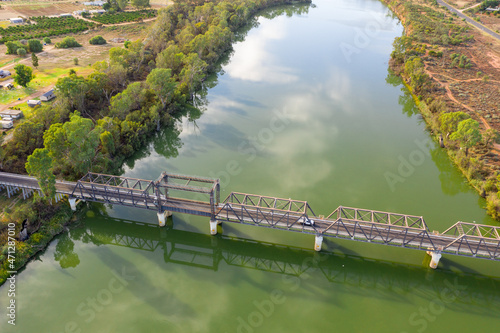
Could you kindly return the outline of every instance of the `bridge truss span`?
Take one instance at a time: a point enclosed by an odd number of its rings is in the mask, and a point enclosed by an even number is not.
[[[442,244],[443,252],[459,255],[465,255],[495,260],[500,260],[500,227],[496,226],[483,225],[479,224],[462,222],[458,222],[439,235],[443,239],[448,239],[448,243]]]
[[[425,230],[428,230],[427,226],[422,216],[417,216],[386,212],[340,206],[332,212],[327,218],[328,219],[336,220],[343,219],[353,220],[361,222],[377,223],[389,226],[399,226],[409,228],[413,228]]]
[[[232,192],[219,207],[216,219],[225,221],[271,228],[281,229],[312,234],[317,234],[318,230],[314,225],[314,213],[309,205],[306,201],[302,201],[249,194],[237,192]]]

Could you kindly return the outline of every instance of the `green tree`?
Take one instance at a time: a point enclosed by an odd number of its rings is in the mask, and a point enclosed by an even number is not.
[[[462,146],[466,148],[466,157],[468,154],[468,150],[479,142],[481,141],[482,137],[479,128],[479,123],[475,120],[469,118],[469,119],[464,120],[459,123],[457,131],[453,133],[450,137],[453,140],[458,140]]]
[[[439,119],[441,126],[440,124],[440,129],[442,133],[446,135],[447,138],[454,132],[457,130],[457,127],[460,122],[470,117],[469,115],[465,113],[460,111],[461,112],[456,112],[444,113],[440,115]]]
[[[24,87],[28,87],[27,86],[31,80],[35,78],[35,75],[34,75],[31,67],[21,64],[17,64],[14,68],[16,74],[14,77],[14,81],[18,84]]]
[[[43,39],[44,43],[49,44],[51,43],[51,39],[48,37],[44,37]]]
[[[79,113],[75,112],[70,117],[70,121],[63,124],[58,123],[51,126],[43,135],[45,146],[58,167],[63,170],[77,176],[84,174],[91,170],[96,163],[102,161],[102,155],[98,149],[100,142],[100,128],[95,128],[92,120],[81,117]]]
[[[108,131],[105,131],[101,133],[100,138],[101,144],[105,153],[107,153],[111,158],[115,152],[115,143],[113,135]]]
[[[173,77],[179,75],[182,69],[185,56],[177,45],[171,44],[165,49],[157,55],[156,60],[156,66],[159,68],[164,68],[171,69]]]
[[[51,198],[55,195],[56,191],[55,184],[55,177],[53,171],[53,161],[49,154],[49,151],[45,148],[41,149],[39,148],[34,151],[32,155],[28,156],[27,162],[25,166],[28,173],[30,175],[37,178],[40,187],[43,193],[46,198]]]
[[[31,39],[29,40],[28,41],[28,48],[29,52],[40,52],[43,50],[43,46],[40,40],[35,39]]]
[[[411,47],[412,41],[411,37],[405,36],[401,36],[403,37],[396,37],[393,43],[393,50],[391,54],[391,56],[395,61],[399,63],[403,63],[406,57],[406,53],[409,48]]]
[[[182,70],[180,75],[182,83],[185,83],[187,87],[189,95],[193,100],[196,89],[200,84],[202,80],[205,75],[205,70],[208,66],[206,62],[200,59],[197,53],[190,53],[184,60],[184,66]]]
[[[17,50],[20,48],[26,49],[26,46],[22,45],[20,42],[16,41],[16,42],[9,41],[5,43],[7,50],[6,54],[17,54]]]
[[[74,37],[66,36],[62,41],[55,44],[55,47],[58,48],[64,48],[81,47],[82,45],[78,43]]]
[[[425,72],[424,66],[421,57],[413,57],[405,62],[405,72],[410,79],[410,85],[413,89],[415,91],[419,93],[426,91],[429,87],[430,83],[430,78]]]
[[[143,8],[150,7],[150,0],[131,0],[131,3],[134,7],[139,8]]]
[[[177,84],[171,76],[171,70],[163,68],[157,68],[152,70],[145,80],[149,86],[155,92],[158,99],[161,103],[164,110],[167,104],[174,93],[177,86]]]
[[[98,35],[93,37],[89,40],[89,43],[92,45],[101,45],[106,44],[106,41],[102,36]]]
[[[25,57],[25,56],[27,53],[26,49],[22,48],[18,48],[16,51],[17,54],[21,57]]]
[[[71,74],[67,77],[59,78],[55,85],[55,89],[58,94],[58,98],[61,97],[65,99],[69,105],[72,110],[77,110],[82,112],[86,112],[86,98],[91,89],[89,86],[88,81],[83,77],[75,74]]]
[[[486,130],[484,135],[483,136],[484,142],[486,146],[489,146],[497,140],[500,136],[498,132],[495,129],[491,128]]]
[[[106,61],[96,62],[93,66],[95,72],[90,75],[88,78],[95,81],[95,86],[102,91],[107,101],[109,101],[114,94],[119,91],[124,89],[127,84],[127,70],[122,66],[117,64],[113,65],[109,65]]]
[[[36,68],[37,68],[39,64],[39,60],[35,53],[33,52],[31,55],[32,65]]]
[[[130,0],[116,0],[117,6],[120,11],[123,11],[126,7],[129,1]]]
[[[112,97],[110,103],[110,115],[114,117],[118,117],[120,120],[124,120],[131,111],[137,110],[141,108],[141,106],[145,99],[145,94],[144,89],[141,82],[135,82],[128,85],[126,89],[122,92]]]

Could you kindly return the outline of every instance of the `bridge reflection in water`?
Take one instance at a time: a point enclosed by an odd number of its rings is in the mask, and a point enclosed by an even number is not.
[[[496,309],[500,308],[500,280],[476,274],[458,274],[449,270],[434,271],[427,268],[401,264],[379,260],[373,260],[355,256],[340,256],[333,253],[312,251],[299,248],[223,235],[211,236],[194,232],[174,229],[170,225],[160,228],[151,224],[105,217],[99,217],[97,222],[87,222],[88,227],[74,230],[78,235],[71,233],[73,239],[81,239],[99,245],[111,245],[131,248],[150,252],[163,251],[165,264],[185,265],[215,271],[224,266],[230,266],[263,271],[305,279],[311,276],[323,276],[329,282],[339,284],[345,287],[335,291],[345,290],[350,293],[366,296],[366,289],[377,289],[377,297],[398,298],[405,302],[405,293],[433,301],[445,302],[447,308],[459,311],[497,316]],[[461,267],[457,263],[445,261],[450,266]]]

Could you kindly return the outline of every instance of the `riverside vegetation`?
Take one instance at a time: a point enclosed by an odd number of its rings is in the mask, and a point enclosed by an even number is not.
[[[402,78],[410,89],[431,133],[447,150],[449,157],[459,167],[470,183],[486,199],[488,215],[500,220],[500,168],[498,164],[498,149],[496,145],[499,135],[495,126],[491,126],[486,119],[493,120],[498,117],[498,99],[496,95],[500,91],[498,78],[494,80],[480,70],[488,70],[491,75],[498,75],[498,71],[488,65],[487,61],[481,62],[477,60],[483,44],[476,40],[473,29],[468,27],[445,9],[440,7],[435,0],[423,0],[417,1],[396,0],[386,2],[402,21],[406,29],[406,35],[396,38],[390,64],[391,69]],[[455,85],[471,83],[481,86],[481,92],[488,97],[482,106],[469,107],[472,98],[485,98],[481,96],[467,96],[458,88],[454,91]],[[461,97],[469,97],[463,103]],[[460,52],[468,52],[469,57]],[[478,68],[483,65],[486,69]],[[484,112],[486,107],[491,108]],[[473,56],[477,61],[472,61]]]
[[[200,1],[188,4],[183,1],[176,0],[173,5],[161,10],[146,39],[127,43],[125,48],[116,47],[109,50],[109,60],[93,64],[94,72],[87,77],[79,76],[72,70],[68,76],[59,79],[55,87],[58,98],[53,104],[35,108],[14,130],[13,137],[0,152],[0,162],[3,171],[30,174],[38,178],[45,197],[35,196],[33,200],[20,203],[13,209],[6,209],[1,224],[0,242],[2,246],[0,282],[6,281],[8,263],[6,259],[7,224],[13,222],[17,224],[16,231],[20,231],[22,221],[26,221],[31,238],[25,242],[16,242],[16,269],[24,265],[28,258],[50,241],[72,219],[67,205],[49,206],[46,201],[54,195],[54,177],[72,180],[78,179],[88,171],[112,173],[117,171],[126,159],[147,142],[148,138],[161,127],[171,124],[172,115],[191,108],[197,97],[196,92],[207,73],[214,70],[217,62],[224,53],[230,49],[236,31],[249,22],[256,12],[267,7],[295,2],[288,0],[272,0]]]

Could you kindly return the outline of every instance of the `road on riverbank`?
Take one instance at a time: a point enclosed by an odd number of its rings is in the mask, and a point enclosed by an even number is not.
[[[459,17],[464,19],[478,29],[486,33],[500,41],[500,34],[497,33],[477,22],[472,19],[468,16],[462,13],[462,12],[448,4],[442,0],[437,0],[438,4],[444,6],[453,13],[456,13]]]

